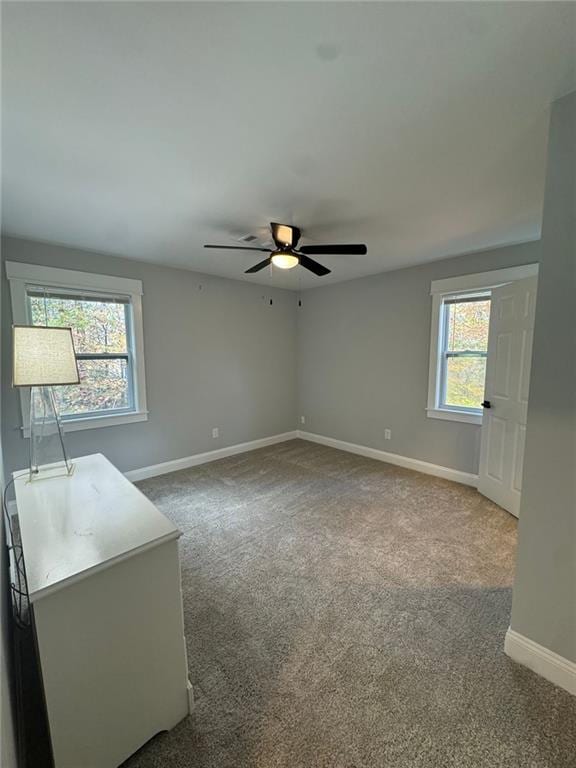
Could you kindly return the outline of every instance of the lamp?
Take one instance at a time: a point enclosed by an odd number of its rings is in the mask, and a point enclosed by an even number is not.
[[[42,469],[42,477],[55,476],[63,474],[70,475],[73,470],[73,464],[69,461],[65,447],[62,427],[52,387],[56,385],[78,384],[80,382],[73,341],[71,328],[13,325],[13,387],[30,387],[30,482],[40,475],[40,454],[55,437],[57,441],[59,460]]]

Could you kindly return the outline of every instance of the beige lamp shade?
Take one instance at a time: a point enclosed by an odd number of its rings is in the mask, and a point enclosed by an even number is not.
[[[39,326],[13,326],[13,386],[20,387],[63,385],[80,383],[71,329]]]

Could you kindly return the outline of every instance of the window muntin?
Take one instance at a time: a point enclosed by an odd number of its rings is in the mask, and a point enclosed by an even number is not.
[[[439,387],[437,408],[468,412],[480,414],[484,391],[490,311],[490,294],[486,292],[478,295],[461,295],[443,299],[441,311],[439,362],[440,366]]]
[[[133,345],[130,297],[105,296],[83,292],[37,288],[27,288],[27,307],[30,322],[35,325],[63,326],[72,328],[81,382],[77,387],[54,387],[55,393],[63,420],[130,413],[135,411],[135,397],[133,356],[131,352]]]

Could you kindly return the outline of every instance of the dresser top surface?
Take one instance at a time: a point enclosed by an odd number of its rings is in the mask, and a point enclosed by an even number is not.
[[[73,475],[28,481],[28,471],[14,473],[19,524],[26,568],[29,595],[32,602],[77,580],[147,548],[179,536],[179,531],[129,480],[100,453],[72,460],[75,466]]]

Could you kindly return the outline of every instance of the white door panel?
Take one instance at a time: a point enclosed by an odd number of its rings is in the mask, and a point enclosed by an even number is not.
[[[503,333],[498,335],[497,339],[494,390],[494,396],[498,396],[502,399],[508,399],[510,395],[510,376],[512,335],[509,333]]]
[[[491,449],[488,455],[487,468],[487,474],[493,481],[502,482],[504,475],[504,457],[506,422],[494,416],[487,427],[489,434],[489,440]]]
[[[533,329],[527,329],[522,332],[521,359],[521,370],[520,381],[519,398],[522,403],[527,405],[528,400],[531,360],[531,354],[533,339]]]
[[[518,517],[522,480],[522,476],[534,319],[537,278],[533,277],[495,288],[492,292],[492,299],[486,373],[485,396],[491,407],[484,409],[481,444],[479,480],[478,488],[480,492]]]
[[[518,424],[516,427],[515,448],[514,459],[514,478],[513,487],[515,491],[520,492],[522,487],[522,476],[524,457],[524,452],[526,432],[526,427],[522,424]]]

